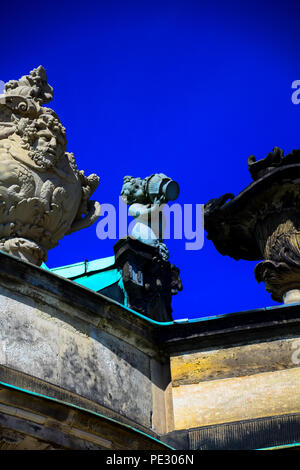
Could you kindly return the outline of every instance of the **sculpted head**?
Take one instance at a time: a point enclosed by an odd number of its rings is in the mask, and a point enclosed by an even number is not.
[[[135,178],[131,176],[125,176],[121,194],[124,202],[130,205],[134,203],[138,203],[146,205],[151,204],[162,205],[169,201],[173,201],[177,199],[179,192],[179,184],[166,175],[162,173],[158,173],[149,176],[143,179],[139,178],[140,177]]]
[[[139,177],[135,178],[131,176],[125,176],[121,193],[122,198],[125,203],[129,205],[136,203],[146,204],[147,203],[145,191],[145,181]]]
[[[46,70],[41,65],[38,68],[34,69],[27,75],[22,76],[19,80],[12,80],[6,83],[5,88],[5,102],[0,105],[0,140],[7,139],[14,142],[16,153],[18,145],[25,151],[29,158],[42,170],[49,170],[54,168],[58,165],[59,161],[66,153],[66,132],[54,111],[41,105],[49,102],[53,97],[53,89],[47,82]]]
[[[46,169],[50,169],[57,166],[60,159],[65,155],[67,142],[65,129],[56,117],[50,114],[46,113],[41,115],[37,118],[32,120],[25,118],[20,119],[17,123],[17,129],[16,134],[21,137],[21,147],[26,150],[28,150],[29,157],[40,167]]]

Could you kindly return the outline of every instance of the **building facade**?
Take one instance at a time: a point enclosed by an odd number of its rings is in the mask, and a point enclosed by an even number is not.
[[[232,449],[295,448],[299,445],[300,389],[299,345],[300,307],[296,304],[247,311],[196,320],[159,322],[143,315],[102,294],[101,290],[109,287],[103,278],[103,269],[108,269],[114,258],[74,266],[51,270],[41,268],[1,252],[0,257],[1,314],[0,397],[1,449],[165,449]],[[86,269],[75,281],[57,274],[71,274]],[[79,283],[90,275],[93,289]],[[97,273],[101,279],[97,289],[96,281]]]

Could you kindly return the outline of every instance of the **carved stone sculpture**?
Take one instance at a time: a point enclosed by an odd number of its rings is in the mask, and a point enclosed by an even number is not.
[[[100,206],[98,202],[90,201],[90,197],[99,184],[99,177],[94,174],[87,177],[76,166],[74,155],[66,151],[66,132],[55,112],[43,105],[53,99],[53,88],[48,84],[45,69],[41,66],[18,80],[12,80],[5,84],[5,92],[0,102],[0,250],[7,252],[35,264],[39,265],[46,260],[48,250],[56,246],[61,238],[65,235],[89,226],[100,216]]]
[[[205,205],[204,222],[208,235],[220,253],[224,255],[229,255],[235,259],[258,260],[265,259],[255,267],[255,276],[258,282],[264,282],[267,291],[271,293],[275,301],[282,302],[292,291],[300,289],[300,217],[299,213],[300,201],[300,150],[295,150],[285,156],[282,150],[276,147],[264,159],[257,161],[253,155],[248,158],[249,171],[254,181],[236,197],[231,194],[227,194],[218,199],[211,200]]]

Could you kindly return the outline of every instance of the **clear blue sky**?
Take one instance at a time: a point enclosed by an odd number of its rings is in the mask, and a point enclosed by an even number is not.
[[[251,153],[262,158],[277,145],[287,152],[300,147],[300,107],[291,103],[291,83],[300,78],[299,31],[300,6],[290,1],[177,1],[105,1],[71,2],[61,1],[24,3],[17,1],[4,3],[1,8],[1,80],[16,79],[41,64],[47,69],[49,83],[54,87],[55,97],[50,106],[56,111],[67,130],[68,150],[74,152],[79,168],[88,173],[97,172],[102,180],[94,196],[102,203],[117,203],[124,175],[147,176],[156,172],[165,172],[179,182],[181,191],[178,203],[199,204],[230,191],[236,194],[251,182],[246,160]],[[253,270],[256,262],[235,261],[218,253],[210,241],[206,240],[201,251],[185,251],[185,240],[175,240],[168,243],[172,262],[180,268],[184,290],[173,298],[174,318],[189,318],[226,313],[274,304],[264,287],[255,282]],[[64,238],[58,247],[49,252],[47,266],[52,267],[113,255],[113,240],[98,241],[95,226]]]

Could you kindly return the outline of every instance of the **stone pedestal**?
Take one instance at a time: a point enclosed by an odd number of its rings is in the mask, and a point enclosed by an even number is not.
[[[300,291],[299,289],[295,289],[287,292],[286,293],[283,297],[284,302],[285,304],[300,303]]]
[[[162,258],[157,248],[143,243],[129,236],[119,240],[114,246],[116,267],[122,271],[122,278],[127,304],[127,306],[157,321],[163,322],[172,321],[172,316],[171,299],[182,287],[178,268]]]

